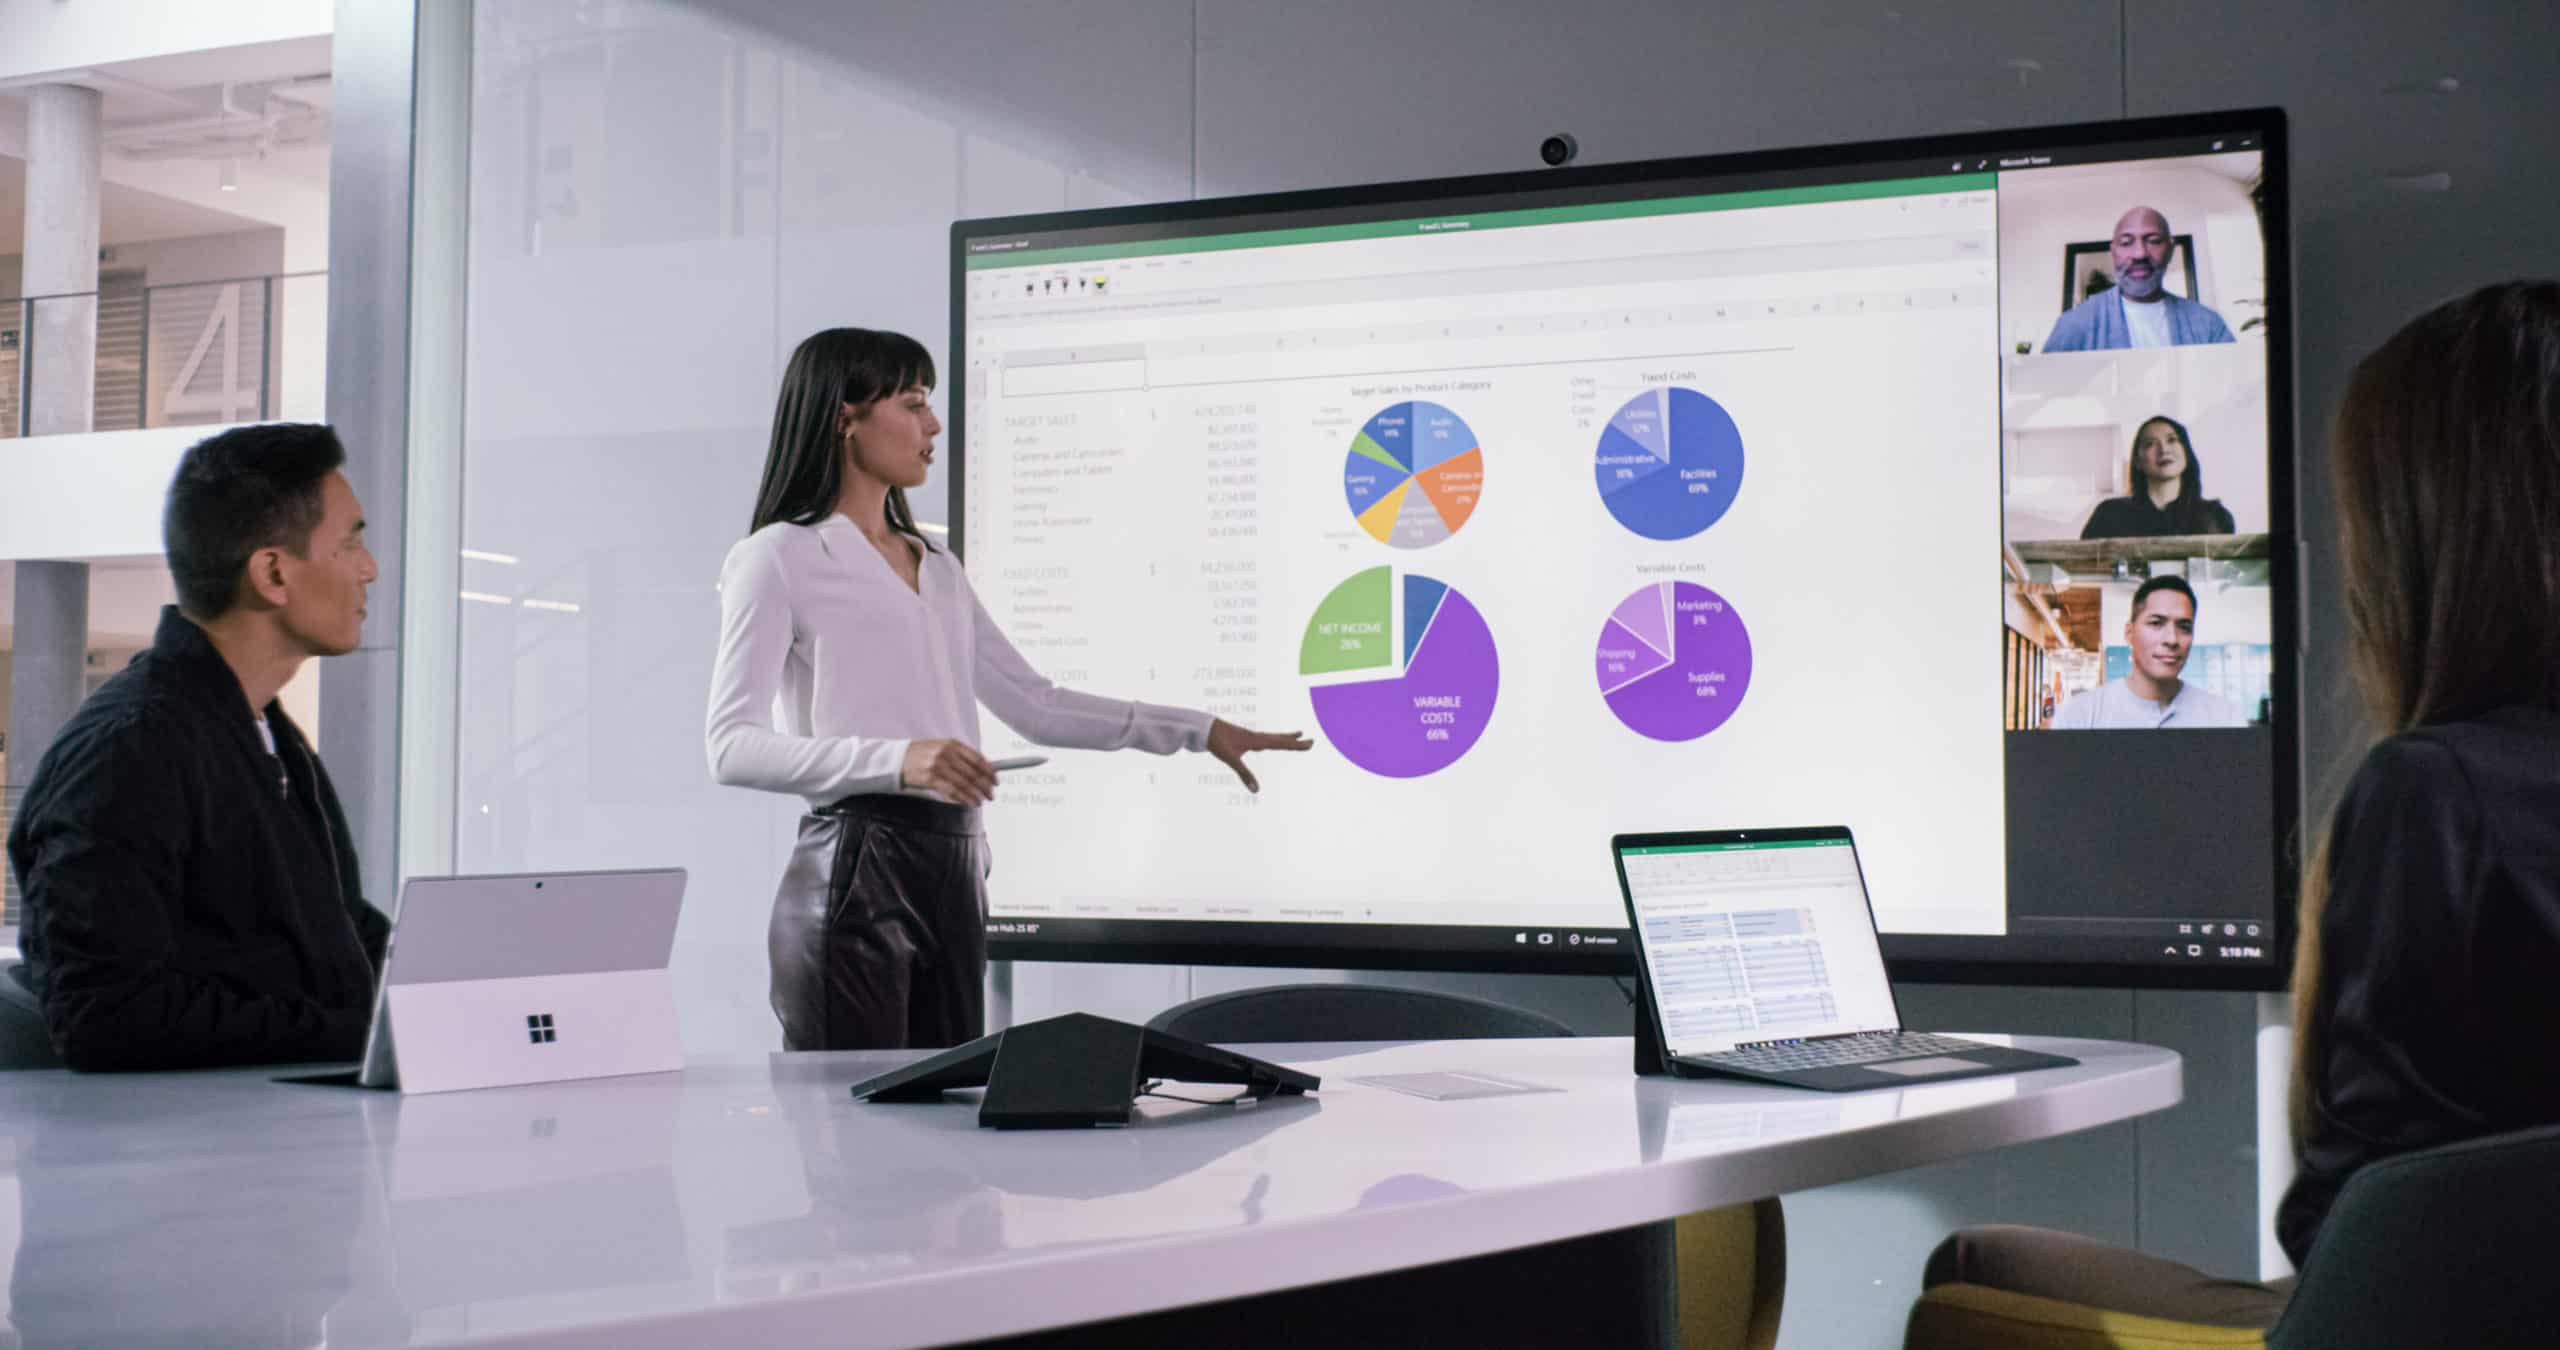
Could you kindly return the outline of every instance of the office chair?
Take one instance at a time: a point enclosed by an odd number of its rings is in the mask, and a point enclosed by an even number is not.
[[[1148,1021],[1150,1028],[1193,1039],[1225,1044],[1294,1041],[1378,1041],[1569,1037],[1572,1027],[1547,1014],[1465,995],[1400,987],[1339,983],[1283,985],[1211,995],[1173,1006]],[[1770,1350],[1776,1343],[1785,1282],[1785,1216],[1775,1197],[1681,1217],[1675,1221],[1676,1301],[1683,1350]]]
[[[1547,1014],[1470,996],[1408,988],[1359,984],[1295,984],[1243,990],[1198,998],[1164,1010],[1146,1024],[1152,1029],[1211,1043],[1326,1041],[1376,1041],[1571,1037],[1575,1033],[1563,1022]]]
[[[40,1006],[33,992],[23,983],[23,962],[10,960],[0,964],[0,1071],[26,1069],[58,1068],[62,1063],[50,1040]]]
[[[2282,1319],[2266,1332],[2139,1317],[1963,1284],[1943,1285],[1922,1294],[1909,1323],[1905,1350],[1980,1347],[1996,1350],[2169,1350],[2188,1347],[2262,1347],[2266,1350],[2396,1350],[2456,1346],[2471,1350],[2516,1350],[2560,1344],[2560,1286],[2549,1278],[2549,1253],[2560,1248],[2560,1127],[2544,1127],[2416,1151],[2367,1165],[2350,1178],[2329,1214]]]

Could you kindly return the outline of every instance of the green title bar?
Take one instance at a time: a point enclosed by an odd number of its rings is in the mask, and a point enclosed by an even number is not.
[[[1819,839],[1645,847],[1629,848],[1622,851],[1627,856],[1820,847],[1847,847],[1849,840],[1837,838]]]
[[[1358,240],[1462,233],[1585,222],[1922,195],[1993,188],[1997,175],[1986,172],[1620,202],[1500,211],[1464,216],[1445,216],[1077,246],[973,254],[966,259],[966,270],[1052,265],[1176,253],[1199,253]]]

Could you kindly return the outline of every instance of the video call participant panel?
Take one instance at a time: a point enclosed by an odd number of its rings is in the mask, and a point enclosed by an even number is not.
[[[2220,965],[2276,961],[2273,730],[2291,669],[2278,659],[2273,537],[2277,504],[2269,451],[2269,289],[2264,153],[2256,149],[2026,169],[2002,174],[2003,372],[2003,696],[2013,932],[2175,962]],[[2053,846],[2049,830],[2067,816],[2085,822],[2068,849]]]

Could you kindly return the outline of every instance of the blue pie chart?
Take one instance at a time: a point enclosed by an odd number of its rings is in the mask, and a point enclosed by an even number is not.
[[[1732,505],[1743,482],[1745,457],[1741,433],[1729,413],[1711,397],[1694,389],[1672,386],[1641,392],[1619,408],[1603,430],[1595,453],[1595,480],[1602,502],[1621,525],[1642,538],[1667,541],[1689,538],[1714,525]]]

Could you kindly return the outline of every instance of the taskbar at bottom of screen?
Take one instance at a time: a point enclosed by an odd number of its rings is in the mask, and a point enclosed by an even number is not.
[[[2285,949],[2271,942],[2215,938],[2120,935],[2070,937],[2046,934],[2014,934],[2007,937],[1918,935],[1884,933],[1883,952],[1894,980],[1922,983],[2217,989],[2266,991],[2283,987],[2289,970]]]
[[[1633,973],[1633,941],[1627,929],[1556,926],[1383,924],[1312,921],[1213,921],[1149,918],[1065,918],[1019,914],[992,916],[987,923],[990,959],[1004,960],[1383,969],[1510,971],[1618,975]]]

